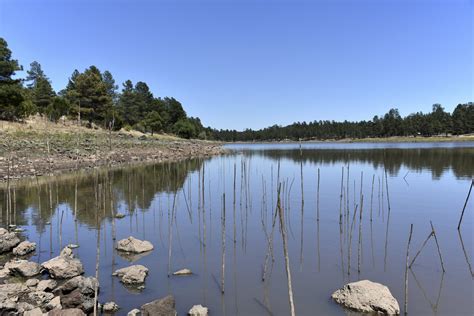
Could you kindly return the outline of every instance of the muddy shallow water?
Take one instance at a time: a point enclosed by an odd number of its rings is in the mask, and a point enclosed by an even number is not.
[[[403,309],[404,293],[405,254],[410,224],[415,224],[410,254],[412,258],[430,232],[430,219],[435,227],[446,272],[442,271],[435,242],[431,238],[409,271],[408,306],[411,315],[473,315],[473,277],[472,273],[474,197],[467,205],[460,235],[456,227],[474,174],[474,143],[390,144],[324,144],[277,144],[227,145],[234,153],[213,158],[79,173],[14,185],[12,212],[7,215],[5,189],[0,190],[1,226],[14,223],[23,227],[25,237],[39,245],[30,260],[42,262],[57,255],[63,246],[73,243],[81,246],[75,250],[84,265],[86,275],[95,275],[97,228],[100,223],[100,302],[115,301],[121,306],[120,315],[169,293],[175,295],[178,315],[184,315],[195,303],[208,306],[212,315],[288,315],[289,308],[282,242],[278,220],[274,230],[272,251],[268,252],[268,240],[271,236],[279,182],[288,238],[288,247],[296,315],[344,315],[350,313],[330,300],[331,293],[349,281],[367,279],[387,285]],[[145,265],[150,271],[143,290],[124,287],[111,273],[132,263]],[[130,236],[153,242],[155,248],[152,252],[135,256],[125,256],[114,250],[114,235],[118,240]],[[189,267],[195,275],[184,277],[168,276],[168,272]],[[225,242],[224,294],[221,294],[223,237]],[[352,221],[355,207],[360,207],[362,194],[362,223],[358,212]],[[125,213],[125,218],[113,220],[113,213]],[[225,232],[222,227],[225,192]],[[270,253],[267,270],[264,266],[266,253]],[[320,173],[318,206],[318,167]],[[265,269],[266,281],[261,281]]]

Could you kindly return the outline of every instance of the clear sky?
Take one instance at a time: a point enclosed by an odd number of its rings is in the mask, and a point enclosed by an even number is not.
[[[428,113],[433,103],[441,103],[449,112],[459,103],[473,101],[473,86],[474,0],[396,0],[230,1],[226,0],[166,1],[95,1],[0,0],[0,36],[6,39],[15,56],[26,69],[34,59],[40,62],[56,90],[64,88],[71,73],[76,68],[81,71],[91,65],[111,71],[119,85],[127,79],[146,82],[156,96],[173,96],[182,102],[189,115],[200,117],[204,125],[220,128],[259,128],[271,125],[324,119],[349,120],[371,119],[375,114],[383,114],[391,107],[398,107],[402,116],[421,110]]]

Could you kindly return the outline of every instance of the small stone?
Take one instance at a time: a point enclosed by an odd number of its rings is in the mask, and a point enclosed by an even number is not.
[[[28,279],[25,283],[26,286],[30,287],[34,287],[38,285],[39,281],[38,279]]]
[[[68,247],[66,248],[74,249],[79,248],[79,245],[75,244],[70,244],[66,246]]]
[[[120,219],[124,218],[125,216],[125,214],[121,213],[117,213],[115,216],[115,218]]]
[[[106,313],[112,313],[117,311],[121,308],[114,302],[107,302],[102,306],[102,310]]]
[[[51,291],[57,286],[57,282],[54,280],[43,280],[39,282],[37,286],[37,290],[42,291]]]
[[[19,244],[13,250],[13,254],[18,256],[22,256],[34,251],[35,251],[36,247],[36,243],[27,241],[24,241]]]
[[[180,270],[179,270],[173,273],[173,275],[180,276],[192,275],[193,274],[191,270],[189,269],[182,269]]]
[[[142,241],[131,236],[127,238],[119,241],[118,240],[117,246],[117,250],[127,252],[136,253],[140,253],[150,251],[154,248],[152,244],[148,241]]]
[[[138,309],[134,309],[132,310],[127,313],[127,316],[141,316],[141,311]]]
[[[189,310],[188,315],[193,316],[207,316],[208,314],[208,308],[201,305],[195,305]]]

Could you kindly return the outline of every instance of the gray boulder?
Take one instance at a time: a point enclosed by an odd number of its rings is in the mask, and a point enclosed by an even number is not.
[[[42,265],[48,272],[52,278],[59,279],[66,279],[74,277],[80,275],[84,272],[82,264],[79,259],[74,258],[71,248],[65,247],[61,252],[60,256],[53,258],[48,261],[43,263]]]
[[[122,251],[132,253],[141,253],[150,251],[154,248],[152,244],[148,241],[142,241],[131,236],[127,238],[119,241],[118,241],[116,249],[120,251]]]
[[[24,241],[19,244],[13,250],[13,254],[18,256],[22,256],[32,252],[35,251],[36,247],[36,243],[27,241]]]
[[[363,280],[347,284],[342,288],[336,291],[332,294],[332,298],[338,303],[353,310],[366,313],[378,313],[388,315],[398,315],[400,312],[399,305],[397,301],[392,295],[387,287],[381,284],[369,281],[370,280]]]
[[[108,302],[104,304],[103,303],[102,309],[104,313],[113,313],[119,310],[121,308],[114,302]]]
[[[10,272],[10,274],[22,276],[20,277],[31,277],[40,274],[42,270],[41,266],[37,263],[25,260],[13,260],[11,261],[6,263],[4,267],[4,269],[8,269]]]
[[[158,299],[149,303],[145,304],[141,306],[141,310],[142,316],[176,316],[177,314],[175,307],[175,300],[173,296],[169,295],[161,299]]]
[[[148,273],[148,269],[145,267],[141,265],[133,265],[128,267],[117,270],[113,273],[113,276],[115,276],[119,277],[121,281],[125,284],[133,285],[136,284],[142,284],[144,283]]]
[[[14,232],[10,232],[4,228],[0,228],[0,254],[3,253],[8,252],[10,251],[20,243],[20,240]]]

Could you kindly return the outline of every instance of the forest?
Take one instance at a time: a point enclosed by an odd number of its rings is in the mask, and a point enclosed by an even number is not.
[[[380,117],[376,115],[371,120],[354,122],[346,121],[315,120],[308,122],[298,122],[285,126],[275,125],[258,130],[247,129],[242,131],[204,127],[198,117],[189,117],[180,102],[172,97],[155,97],[147,84],[141,81],[134,83],[128,80],[123,83],[120,90],[110,70],[102,71],[93,65],[81,72],[77,69],[73,71],[65,88],[59,91],[54,91],[50,80],[43,70],[40,63],[36,61],[31,63],[25,78],[16,78],[16,72],[24,69],[14,57],[5,39],[0,38],[0,120],[20,121],[37,113],[57,123],[63,116],[90,127],[98,126],[110,130],[131,129],[146,133],[169,133],[184,138],[194,138],[232,142],[239,141],[321,140],[355,138],[380,138],[398,136],[426,137],[436,135],[456,135],[474,133],[474,103],[470,102],[457,105],[451,114],[439,104],[434,104],[430,113],[417,112],[404,117],[400,115],[398,109],[393,108]]]

